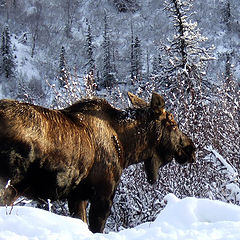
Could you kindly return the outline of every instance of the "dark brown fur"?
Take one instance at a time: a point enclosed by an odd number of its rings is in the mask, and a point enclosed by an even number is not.
[[[63,110],[52,110],[26,103],[10,100],[0,100],[0,178],[5,185],[11,179],[3,193],[1,200],[3,204],[10,204],[18,197],[22,195],[34,199],[68,199],[70,213],[86,222],[86,200],[91,202],[89,217],[90,230],[94,232],[102,232],[111,208],[113,197],[123,169],[132,164],[144,161],[148,180],[151,184],[156,181],[159,167],[168,163],[174,157],[179,163],[194,162],[195,148],[191,140],[179,130],[175,122],[165,110],[164,99],[154,92],[150,105],[143,100],[129,93],[129,97],[135,108],[122,111],[114,108],[103,99],[83,100]]]

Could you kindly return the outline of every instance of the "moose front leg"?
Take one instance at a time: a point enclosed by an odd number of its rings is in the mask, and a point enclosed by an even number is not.
[[[78,200],[78,201],[73,199],[69,199],[68,201],[68,205],[71,216],[78,218],[79,218],[86,223],[87,223],[87,220],[86,209],[88,201],[86,201]]]
[[[101,232],[99,233],[103,232],[106,221],[110,213],[110,212],[112,205],[112,198],[98,197],[100,198],[94,198],[91,202],[90,210],[89,215],[89,226],[90,230],[94,233]]]
[[[9,184],[11,183],[9,180],[9,182],[5,188],[0,191],[0,206],[7,206],[5,205],[9,206],[13,204],[14,202],[18,197],[18,193],[16,189],[13,185]]]

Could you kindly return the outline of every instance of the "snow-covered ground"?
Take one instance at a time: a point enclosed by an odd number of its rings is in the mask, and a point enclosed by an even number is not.
[[[0,207],[0,240],[23,240],[30,239],[39,240],[37,239],[48,240],[58,239],[69,240],[73,239],[84,240],[90,239],[97,240],[155,240],[153,239],[165,240],[240,240],[240,206],[232,205],[217,201],[205,199],[187,198],[181,200],[177,198],[172,194],[168,194],[165,198],[167,205],[154,222],[143,224],[133,229],[127,229],[117,233],[113,232],[106,234],[93,234],[88,230],[87,225],[80,220],[56,215],[46,211],[29,207],[14,207],[13,209]]]

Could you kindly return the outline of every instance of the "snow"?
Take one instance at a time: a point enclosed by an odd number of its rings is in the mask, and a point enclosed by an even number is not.
[[[214,150],[212,146],[209,146],[205,148],[205,149],[214,154],[217,159],[223,164],[230,174],[234,177],[238,176],[237,170],[226,161],[228,160],[225,160],[215,149]]]
[[[40,75],[38,70],[36,66],[34,64],[34,60],[35,59],[31,58],[31,47],[21,42],[21,38],[16,38],[18,37],[14,35],[11,39],[13,45],[15,50],[16,60],[17,70],[21,76],[23,76],[25,80],[29,80],[29,81],[34,78],[39,79],[40,79]],[[28,36],[29,38],[29,34],[27,34]]]
[[[26,13],[28,16],[31,15],[36,14],[37,10],[37,8],[35,7],[29,7],[26,12]]]
[[[170,240],[186,240],[191,239],[198,240],[240,240],[240,206],[225,203],[220,201],[205,199],[199,199],[191,197],[179,199],[172,194],[168,194],[164,199],[167,203],[166,207],[162,211],[154,222],[143,224],[132,229],[126,229],[119,232],[112,232],[108,234],[94,234],[89,231],[86,224],[80,220],[57,215],[43,210],[29,207],[13,207],[13,209],[2,207],[0,209],[0,240],[6,240],[31,239],[38,240],[42,239],[46,240],[61,239],[75,239],[84,240],[88,239],[99,240],[149,240],[153,239]]]

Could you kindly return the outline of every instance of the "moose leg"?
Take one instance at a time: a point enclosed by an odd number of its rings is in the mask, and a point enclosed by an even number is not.
[[[68,199],[68,205],[71,216],[78,218],[79,218],[86,223],[87,223],[87,220],[86,209],[88,201],[78,201],[70,199]]]
[[[0,195],[0,206],[4,206],[6,205],[8,206],[14,203],[14,202],[18,197],[17,191],[13,186],[9,184],[6,188],[1,190]]]
[[[95,198],[91,201],[91,205],[89,215],[89,226],[90,230],[94,233],[99,232],[103,232],[105,224],[106,221],[110,213],[111,208],[112,204],[112,199],[110,199],[103,197],[98,197],[100,198]]]

